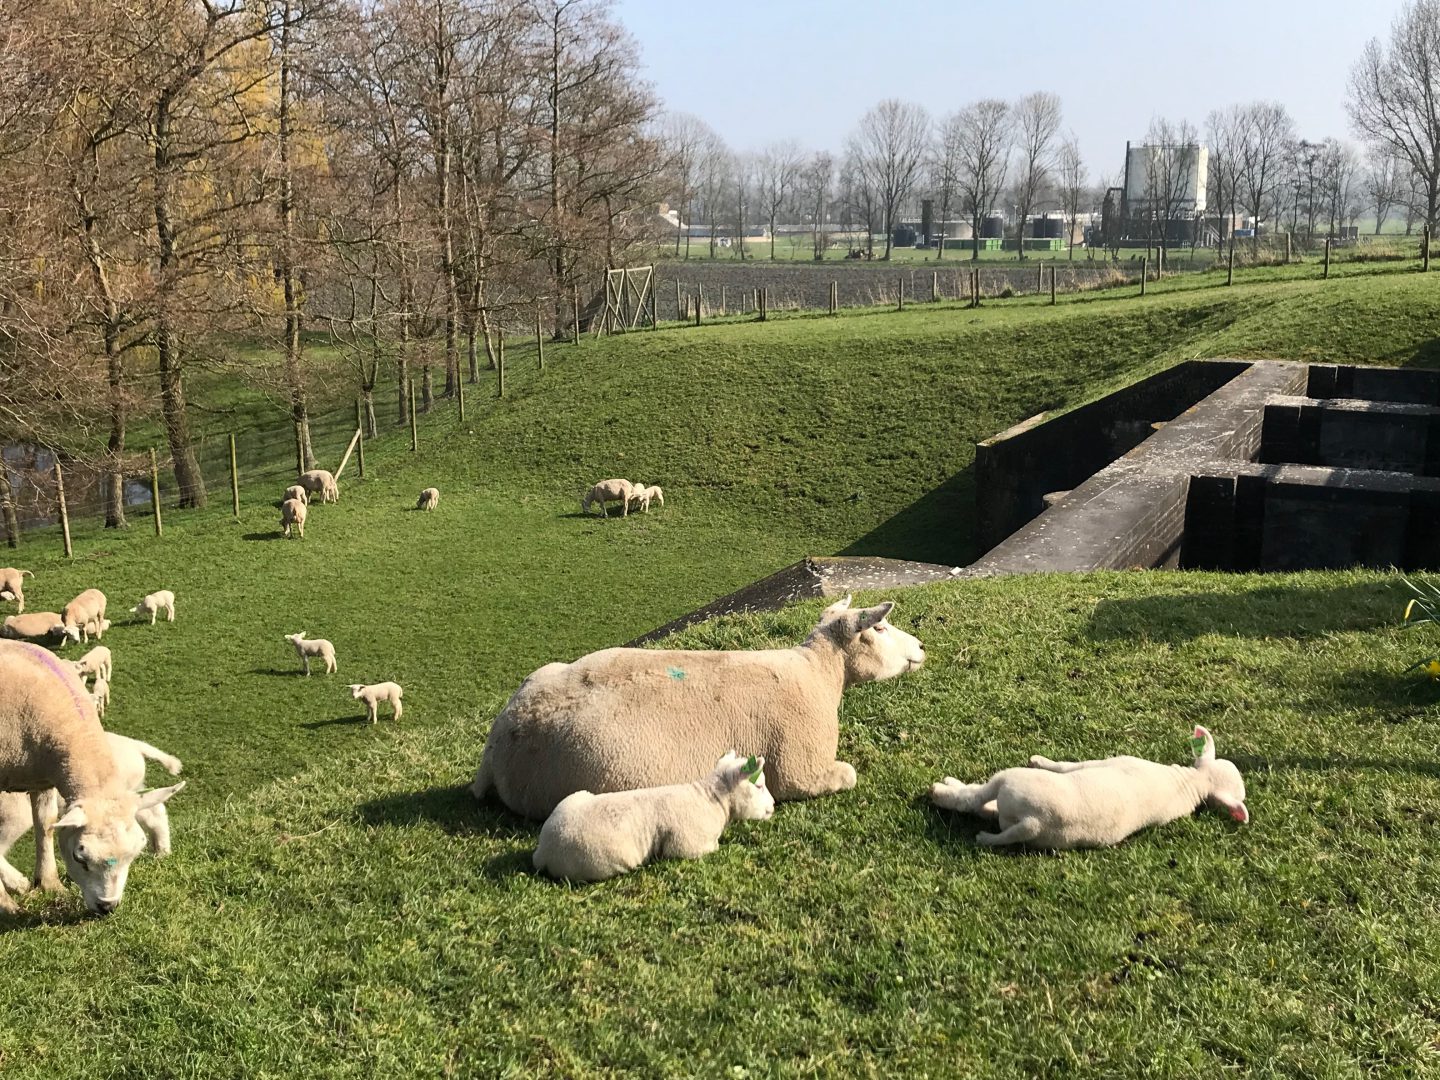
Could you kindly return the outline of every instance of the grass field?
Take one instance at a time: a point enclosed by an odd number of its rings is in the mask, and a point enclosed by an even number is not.
[[[370,444],[366,482],[346,482],[343,503],[314,510],[305,542],[275,540],[275,491],[247,487],[239,523],[224,508],[170,516],[164,538],[81,531],[73,563],[32,542],[14,561],[36,571],[29,607],[56,608],[84,585],[101,585],[117,606],[161,586],[179,594],[176,625],[116,626],[113,726],[183,756],[191,784],[173,803],[177,854],[137,864],[124,908],[104,923],[78,919],[78,898],[28,898],[22,919],[0,924],[0,970],[35,975],[0,981],[0,1075],[574,1075],[1148,1074],[1346,1075],[1440,1069],[1440,925],[1432,920],[1440,800],[1431,727],[1436,691],[1399,674],[1424,645],[1396,628],[1404,589],[1386,574],[1331,574],[1276,578],[1149,574],[964,583],[902,593],[896,622],[923,635],[932,659],[919,674],[850,692],[842,714],[842,754],[862,776],[854,793],[782,809],[772,823],[737,828],[709,861],[661,866],[591,890],[555,886],[526,872],[536,830],[463,794],[491,716],[522,677],[539,664],[625,640],[807,553],[870,552],[961,562],[975,555],[968,515],[973,442],[1041,409],[1068,407],[1173,360],[1210,354],[1431,363],[1440,333],[1440,295],[1420,276],[1358,274],[1325,283],[1277,278],[1222,291],[1160,290],[1142,301],[952,307],[667,330],[554,350],[546,373],[514,369],[504,402],[474,392],[463,428],[450,405],[426,420],[419,456],[397,435]],[[1108,852],[1049,857],[981,853],[968,842],[974,824],[932,811],[918,797],[942,773],[972,778],[1040,751],[1058,757],[1128,751],[1178,761],[1193,722],[1206,722],[1251,778],[1251,827],[1203,814]],[[667,508],[622,522],[578,517],[581,484],[613,473],[664,485]],[[699,647],[798,641],[818,607],[695,627],[681,640]],[[341,682],[390,678],[406,685],[405,720],[370,728]],[[340,674],[304,680],[281,634],[303,629],[336,641]],[[416,492],[434,482],[445,494],[438,513],[411,513]]]

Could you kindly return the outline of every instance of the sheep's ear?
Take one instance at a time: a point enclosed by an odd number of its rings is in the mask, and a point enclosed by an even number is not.
[[[824,621],[834,618],[845,612],[849,609],[853,595],[848,593],[845,597],[827,607],[822,613],[821,619]]]
[[[1223,807],[1237,823],[1246,824],[1250,819],[1248,809],[1244,803],[1221,795],[1216,795],[1214,800]]]
[[[895,606],[893,602],[887,601],[875,607],[861,610],[857,614],[857,633],[861,632],[874,626],[886,619]]]
[[[178,784],[163,788],[154,789],[144,793],[140,796],[137,809],[144,810],[162,804],[185,787],[187,782],[183,781]]]
[[[1214,740],[1206,728],[1196,725],[1190,741],[1191,749],[1197,763],[1213,762],[1216,756]]]
[[[81,803],[77,802],[70,806],[64,814],[54,823],[53,828],[82,828],[87,822],[87,815]]]

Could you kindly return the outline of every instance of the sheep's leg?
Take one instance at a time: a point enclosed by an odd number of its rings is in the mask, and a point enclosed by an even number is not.
[[[378,702],[372,701],[367,703],[368,718],[370,723],[374,724],[378,722]]]
[[[52,790],[31,793],[32,817],[36,848],[34,884],[43,891],[60,892],[63,888],[58,874],[53,841],[53,826],[58,817],[58,795]]]
[[[980,833],[976,835],[976,843],[988,846],[999,846],[1026,843],[1036,838],[1041,833],[1041,824],[1037,818],[1024,818],[997,833]]]
[[[1069,773],[1106,764],[1105,760],[1096,760],[1076,762],[1069,762],[1057,761],[1038,755],[1033,755],[1029,760],[1030,767],[1058,773]]]
[[[931,800],[935,805],[965,813],[974,813],[982,811],[984,807],[994,801],[1001,785],[995,778],[983,784],[972,785],[963,783],[952,777],[947,777],[942,781],[931,786]]]
[[[4,858],[0,856],[0,896],[7,892],[22,894],[28,892],[31,886],[28,879]],[[3,903],[0,903],[0,909],[3,909]]]
[[[150,850],[158,856],[162,857],[170,854],[172,850],[168,814],[164,803],[136,812],[136,819],[148,837]]]
[[[400,700],[397,698],[392,701],[393,714],[392,719],[396,720],[400,719],[403,714],[403,708]]]
[[[308,656],[302,655],[303,673],[307,678],[310,674],[310,664]]]

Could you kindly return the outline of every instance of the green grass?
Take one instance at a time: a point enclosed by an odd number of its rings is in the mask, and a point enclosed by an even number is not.
[[[176,625],[116,626],[113,726],[181,755],[192,784],[175,800],[176,855],[137,863],[124,909],[105,923],[78,920],[78,899],[29,898],[23,918],[0,926],[0,971],[36,974],[0,981],[0,1074],[9,1075],[683,1075],[854,1074],[1233,1073],[1335,1075],[1434,1071],[1439,988],[1433,852],[1440,815],[1433,748],[1434,691],[1399,674],[1423,646],[1394,628],[1405,599],[1396,580],[1371,573],[1259,578],[1153,574],[976,582],[902,593],[897,621],[923,635],[932,658],[923,672],[846,696],[841,751],[862,775],[854,793],[782,809],[771,824],[736,829],[717,856],[580,891],[534,879],[525,870],[536,830],[464,795],[490,718],[528,670],[633,636],[807,553],[862,551],[962,562],[974,554],[969,512],[972,443],[1040,409],[1067,407],[1188,355],[1291,355],[1428,364],[1440,331],[1440,298],[1420,276],[1365,274],[1324,283],[1280,279],[1210,292],[1161,286],[1147,299],[1077,298],[1052,309],[1021,302],[669,329],[553,350],[544,375],[516,364],[503,402],[475,390],[463,427],[449,404],[424,421],[419,456],[396,434],[370,445],[363,484],[346,472],[343,503],[314,510],[305,542],[273,541],[278,487],[247,486],[239,523],[224,508],[169,515],[164,537],[77,530],[77,559],[65,564],[50,535],[28,542],[13,561],[36,571],[29,607],[45,610],[98,583],[118,607],[157,587],[178,592]],[[1066,757],[1125,751],[1178,760],[1190,723],[1207,722],[1251,777],[1251,828],[1198,816],[1106,853],[1018,857],[975,850],[969,824],[931,811],[918,797],[938,775],[978,776],[1038,751]],[[667,508],[621,522],[576,517],[581,484],[610,474],[663,484]],[[816,615],[812,606],[691,629],[689,645],[749,647],[798,639]],[[406,685],[405,720],[369,728],[341,682],[388,678]],[[302,678],[282,634],[303,628],[337,643],[339,676]],[[445,495],[436,514],[410,513],[418,489],[435,482]]]

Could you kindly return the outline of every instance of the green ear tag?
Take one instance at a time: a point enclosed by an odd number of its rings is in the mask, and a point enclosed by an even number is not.
[[[1198,758],[1203,754],[1207,740],[1200,736],[1192,736],[1189,741],[1193,756]]]
[[[752,783],[758,783],[758,777],[760,769],[756,756],[750,755],[746,761],[742,769],[742,775]]]

